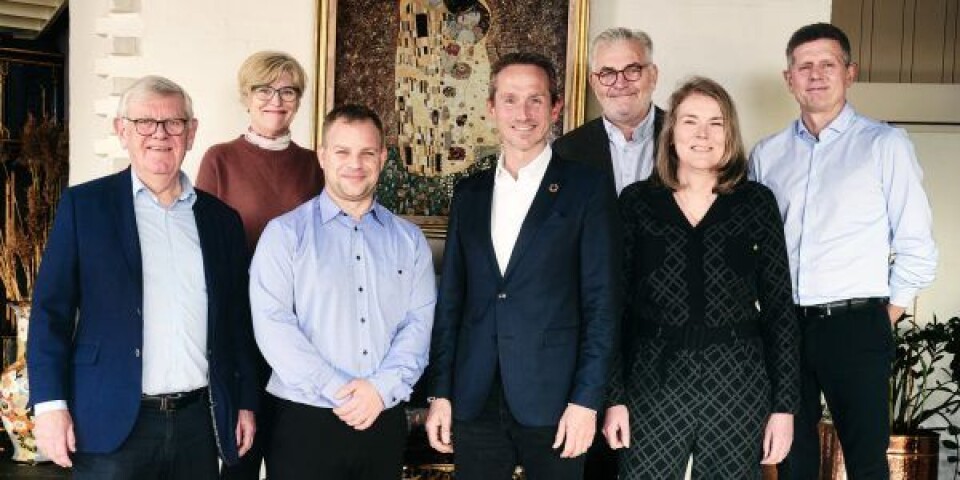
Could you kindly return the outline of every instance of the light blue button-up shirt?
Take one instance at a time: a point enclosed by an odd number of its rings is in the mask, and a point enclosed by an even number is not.
[[[413,386],[427,365],[436,294],[436,286],[431,251],[420,229],[376,203],[358,222],[343,212],[325,192],[268,224],[259,241],[251,266],[250,293],[254,330],[260,350],[274,371],[266,389],[276,397],[328,409],[343,404],[334,394],[353,378],[368,379],[377,389],[387,409],[409,398]]]
[[[776,196],[784,223],[795,301],[800,305],[815,305],[843,299],[866,297],[889,297],[892,304],[907,308],[919,291],[933,282],[938,255],[932,236],[930,207],[922,186],[922,174],[911,142],[904,131],[859,115],[848,103],[837,117],[820,132],[819,139],[810,133],[800,119],[796,120],[785,130],[760,142],[751,153],[750,176],[769,187]]]
[[[196,200],[196,193],[188,177],[180,172],[181,193],[171,205],[163,206],[152,192],[132,172],[133,201],[142,258],[143,288],[143,392],[148,395],[190,391],[206,386],[208,382],[207,339],[207,296],[202,253],[193,207]]]
[[[627,140],[622,131],[606,118],[602,120],[610,142],[610,150],[614,173],[616,189],[618,194],[626,187],[638,181],[648,179],[653,169],[655,161],[653,154],[654,149],[657,139],[653,136],[654,130],[655,108],[651,103],[647,115],[632,132],[631,140]]]

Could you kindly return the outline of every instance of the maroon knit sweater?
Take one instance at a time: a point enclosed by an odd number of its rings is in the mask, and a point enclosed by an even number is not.
[[[288,148],[279,151],[267,150],[252,144],[242,136],[232,141],[212,146],[204,155],[200,165],[195,186],[214,195],[238,211],[242,219],[251,256],[264,228],[270,220],[293,209],[321,192],[323,185],[323,172],[319,165],[315,152],[301,147],[292,142]]]

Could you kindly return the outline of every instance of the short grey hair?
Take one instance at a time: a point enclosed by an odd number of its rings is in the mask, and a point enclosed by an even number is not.
[[[593,40],[590,53],[590,61],[589,65],[592,69],[598,47],[601,45],[605,45],[616,42],[631,42],[643,48],[648,59],[652,60],[653,50],[653,44],[649,35],[641,30],[634,30],[622,27],[614,27],[606,30],[597,35]]]
[[[172,96],[179,96],[183,99],[184,107],[184,112],[188,120],[193,119],[192,99],[182,87],[173,81],[161,76],[153,75],[149,75],[139,79],[127,88],[121,96],[117,112],[117,118],[122,118],[126,117],[129,106],[132,101],[141,99],[148,96],[159,96],[163,97]]]

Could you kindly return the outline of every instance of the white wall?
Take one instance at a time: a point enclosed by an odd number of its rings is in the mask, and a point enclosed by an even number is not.
[[[258,50],[275,49],[286,51],[299,60],[308,73],[310,83],[315,78],[316,0],[286,0],[271,2],[252,0],[171,0],[153,1],[86,0],[70,9],[71,184],[105,175],[127,166],[122,152],[116,150],[118,144],[110,136],[110,122],[117,98],[110,95],[115,78],[134,78],[148,74],[164,75],[181,84],[193,98],[195,112],[200,124],[194,148],[188,155],[183,168],[189,175],[194,175],[202,155],[210,145],[235,138],[246,128],[247,116],[236,91],[236,72],[241,62],[250,54]],[[312,146],[315,94],[309,82],[299,113],[292,127],[293,139],[304,146]],[[138,48],[134,55],[111,55],[114,37],[138,38]],[[134,4],[134,13],[110,13],[111,6]],[[98,157],[97,150],[107,153]]]

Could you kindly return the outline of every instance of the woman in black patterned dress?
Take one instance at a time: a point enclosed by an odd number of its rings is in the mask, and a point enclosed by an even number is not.
[[[760,479],[761,463],[776,464],[787,454],[792,440],[793,416],[799,397],[799,331],[792,298],[782,224],[774,196],[766,187],[746,179],[747,165],[734,106],[727,92],[712,80],[694,77],[674,92],[664,130],[660,136],[655,171],[649,180],[627,187],[620,197],[625,236],[626,311],[624,316],[622,356],[614,368],[610,403],[603,430],[612,448],[626,448],[621,451],[620,479],[682,479],[688,459],[693,456],[693,478]]]

